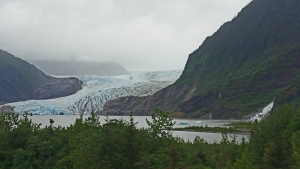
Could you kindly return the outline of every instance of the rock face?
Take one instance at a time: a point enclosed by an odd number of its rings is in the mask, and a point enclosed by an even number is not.
[[[300,95],[300,1],[296,0],[285,1],[279,0],[253,0],[231,21],[226,23],[214,34],[206,39],[200,47],[190,55],[180,78],[172,85],[148,97],[135,97],[119,98],[115,100],[108,101],[103,108],[108,110],[106,111],[123,113],[130,110],[139,115],[150,115],[153,111],[155,106],[159,107],[167,111],[174,112],[183,113],[189,116],[198,117],[209,116],[213,118],[240,118],[247,114],[255,112],[258,108],[262,108],[268,103],[275,98],[275,104],[280,104],[284,102],[290,102],[299,105]]]
[[[129,75],[115,76],[75,76],[83,82],[83,89],[79,91],[72,95],[53,99],[41,100],[30,100],[22,102],[9,103],[4,105],[13,108],[14,112],[20,114],[24,114],[25,112],[34,114],[35,115],[57,115],[62,113],[63,111],[64,115],[77,114],[89,114],[93,111],[101,114],[104,104],[109,100],[121,97],[128,96],[146,96],[151,95],[160,90],[174,83],[178,79],[182,72],[182,70],[174,70],[170,71],[164,71],[142,72],[133,72]],[[116,111],[115,115],[119,114]]]
[[[9,113],[13,112],[13,109],[11,107],[7,106],[4,106],[0,107],[0,113]]]
[[[56,78],[49,76],[46,77],[45,83],[38,88],[34,90],[33,91],[31,97],[38,100],[55,98],[60,97],[71,95],[82,89],[82,82],[78,79],[74,77],[62,78]]]
[[[65,96],[70,95],[75,93],[82,88],[82,82],[75,78],[57,78],[46,75],[41,71],[34,66],[23,60],[15,57],[7,52],[0,50],[0,103],[2,104],[7,103],[27,100],[32,99],[47,99]]]
[[[150,96],[142,97],[123,97],[113,100],[109,100],[104,106],[104,110],[105,110],[109,112],[109,114],[116,114],[120,115],[127,114],[132,110],[135,116],[136,115],[151,115],[151,114],[154,110],[154,106],[161,107],[165,110],[171,111],[175,111],[174,106],[179,99],[180,98],[189,98],[188,93],[189,89],[189,85],[182,86],[178,86],[172,85],[168,87],[161,90]],[[176,93],[176,95],[173,94]]]

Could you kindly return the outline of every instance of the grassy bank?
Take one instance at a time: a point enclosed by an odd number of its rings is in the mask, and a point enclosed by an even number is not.
[[[220,132],[235,133],[249,133],[253,127],[254,123],[248,122],[238,122],[236,123],[232,123],[228,124],[223,127],[216,127],[198,126],[189,126],[181,128],[173,128],[173,130],[178,131],[187,131],[204,132],[217,132],[222,133]]]

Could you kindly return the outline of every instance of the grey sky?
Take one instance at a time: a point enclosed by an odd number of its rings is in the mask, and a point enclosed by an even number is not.
[[[20,58],[27,60],[66,60],[89,61],[114,61],[122,65],[128,70],[160,70],[183,69],[189,54],[198,48],[206,37],[212,35],[223,23],[232,19],[244,6],[248,4],[251,0],[0,0],[0,48],[9,52]]]

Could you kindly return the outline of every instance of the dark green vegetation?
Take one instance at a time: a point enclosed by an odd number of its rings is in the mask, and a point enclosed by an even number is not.
[[[253,127],[254,123],[253,122],[249,122],[245,121],[247,122],[240,121],[242,122],[237,122],[231,123],[225,126],[229,126],[233,128],[240,129],[251,129]]]
[[[0,50],[0,104],[6,103],[26,100],[31,99],[46,99],[65,96],[73,94],[82,88],[81,83],[78,79],[74,78],[56,78],[46,75],[41,71],[34,66],[25,61],[15,57],[7,52]]]
[[[287,101],[299,104],[300,86],[300,1],[296,0],[255,0],[248,5],[230,22],[226,23],[212,36],[207,38],[201,46],[194,52],[190,55],[181,78],[177,81],[175,85],[189,84],[190,86],[197,85],[197,91],[194,96],[187,101],[182,102],[179,106],[183,112],[190,113],[202,109],[204,105],[193,105],[193,108],[188,108],[205,95],[214,101],[208,106],[213,108],[213,114],[218,117],[228,118],[231,117],[240,117],[248,113],[255,112],[257,108],[263,107],[275,97],[277,105]]]
[[[217,132],[224,133],[222,132],[231,133],[250,133],[251,129],[253,129],[253,128],[255,124],[251,122],[234,122],[236,123],[231,123],[227,125],[224,127],[211,127],[200,125],[202,126],[191,126],[180,128],[173,128],[173,130],[182,131],[189,131],[206,132]]]
[[[268,120],[253,124],[249,143],[244,141],[237,143],[234,137],[231,139],[223,132],[223,139],[218,143],[207,143],[203,139],[196,137],[193,143],[189,142],[185,142],[181,139],[172,137],[170,131],[173,125],[171,118],[168,118],[168,113],[157,109],[152,116],[153,122],[148,122],[149,127],[145,129],[137,129],[133,118],[128,122],[120,120],[106,120],[108,123],[101,125],[98,117],[93,114],[87,119],[78,118],[73,125],[66,128],[53,126],[54,121],[50,119],[50,125],[44,128],[32,123],[27,116],[20,118],[16,115],[12,114],[0,114],[0,168],[78,168],[82,169],[101,168],[107,169],[114,168],[135,169],[133,168],[174,169],[178,168],[195,169],[208,168],[217,169],[222,168],[233,169],[286,168],[300,168],[300,109],[296,109],[286,104],[274,112]]]
[[[133,107],[133,111],[142,114],[150,114],[154,106],[160,107],[173,113],[177,116],[188,117],[199,117],[219,119],[240,118],[247,114],[252,113],[265,106],[275,98],[275,104],[279,105],[285,102],[293,103],[299,105],[300,97],[300,0],[252,0],[235,18],[221,26],[219,30],[211,36],[207,38],[197,50],[190,54],[184,70],[179,80],[172,85],[156,93],[152,96],[141,98],[134,97],[122,98],[107,102],[106,108],[123,113]],[[125,104],[129,105],[127,107],[121,106]]]
[[[190,131],[205,132],[230,132],[228,133],[237,132],[241,132],[241,130],[237,130],[232,128],[232,127],[227,128],[225,127],[211,127],[195,126],[187,126],[189,127],[179,128],[173,128],[173,130],[180,131]]]

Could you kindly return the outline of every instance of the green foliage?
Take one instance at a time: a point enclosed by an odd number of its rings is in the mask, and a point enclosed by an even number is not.
[[[299,169],[300,165],[300,130],[298,131],[292,135],[291,140],[293,155],[294,159],[296,162],[296,164],[294,165],[298,166]]]
[[[191,142],[185,142],[181,139],[172,137],[169,130],[173,127],[172,119],[168,117],[168,113],[157,108],[152,117],[152,123],[148,119],[149,128],[136,128],[134,118],[130,115],[130,121],[116,120],[107,119],[106,123],[100,124],[99,117],[92,112],[91,116],[85,119],[81,116],[73,124],[68,127],[55,127],[50,119],[50,125],[43,128],[36,124],[33,124],[27,115],[20,117],[14,114],[0,114],[0,168],[89,168],[103,168],[112,169],[116,168],[133,169],[146,168],[150,169],[154,168],[171,169],[215,169],[224,168],[231,169],[282,168],[299,168],[300,138],[300,109],[297,109],[290,105],[284,104],[267,120],[260,123],[237,123],[231,124],[238,126],[247,125],[252,127],[252,133],[248,143],[244,139],[239,144],[236,140],[236,136],[228,136],[226,132],[222,133],[222,140],[219,142],[208,143],[198,136]]]
[[[295,137],[300,129],[300,109],[295,109],[292,105],[284,104],[277,110],[274,113],[268,120],[261,123],[254,127],[254,133],[251,138],[250,145],[251,145],[250,149],[254,154],[255,159],[255,163],[259,166],[266,168],[290,168],[297,163],[293,157],[293,139],[293,135]]]
[[[165,112],[162,110],[156,107],[155,106],[155,111],[156,112],[152,113],[152,122],[151,122],[146,119],[149,126],[154,135],[154,137],[162,137],[160,138],[170,137],[171,135],[169,131],[172,130],[173,126],[174,126],[175,122],[172,122],[173,119],[169,117],[169,112]]]
[[[241,157],[242,158],[237,159],[236,162],[231,166],[233,167],[227,166],[227,168],[236,169],[255,169],[256,167],[252,164],[252,160],[253,156],[252,157],[248,149],[248,148],[246,148],[243,153]]]
[[[243,130],[241,130],[230,127],[226,128],[228,127],[211,127],[195,126],[190,126],[186,127],[178,128],[173,128],[173,130],[182,131],[189,131],[206,132],[221,132],[219,133],[224,132],[246,132]]]
[[[218,114],[217,118],[240,118],[243,116],[254,112],[276,98],[276,103],[281,104],[285,102],[291,102],[299,104],[299,83],[300,79],[299,75],[300,71],[299,57],[300,51],[300,2],[295,0],[282,1],[278,0],[254,0],[248,5],[231,21],[226,23],[214,34],[206,39],[200,47],[190,55],[182,75],[174,85],[181,86],[188,84],[191,88],[196,86],[198,90],[194,95],[192,99],[182,102],[183,104],[192,100],[199,98],[206,104],[200,104],[193,109],[182,110],[182,112],[190,114],[199,110],[207,107],[206,99],[213,103],[209,105],[216,112],[223,109],[223,112]],[[211,98],[211,94],[216,95]]]
[[[173,128],[173,130],[182,131],[189,131],[206,132],[219,132],[232,133],[230,132],[239,133],[249,133],[254,126],[255,124],[251,122],[235,122],[229,124],[225,126],[227,127],[208,127],[207,124],[204,126],[203,125],[199,126],[190,126],[178,128]]]

